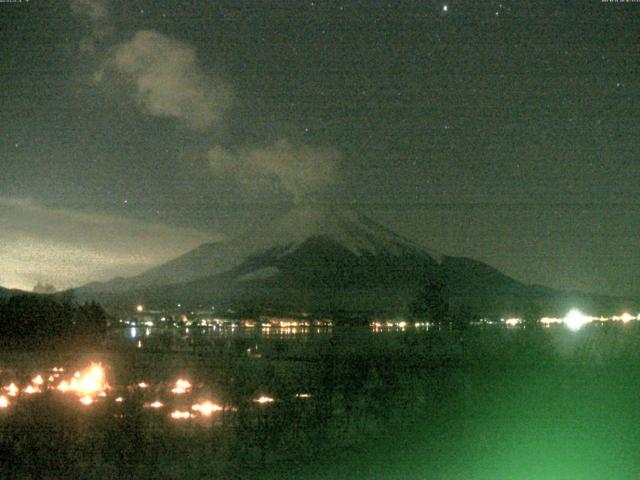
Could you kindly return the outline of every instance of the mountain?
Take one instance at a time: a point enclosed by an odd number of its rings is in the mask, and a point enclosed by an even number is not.
[[[15,289],[9,289],[1,287],[0,288],[0,300],[7,299],[14,296],[27,293],[27,292],[21,290]]]
[[[165,307],[174,306],[178,303],[194,307],[215,305],[250,312],[308,312],[331,314],[395,315],[409,312],[429,282],[445,285],[452,305],[467,305],[480,314],[517,314],[563,308],[567,302],[565,294],[545,287],[526,285],[481,262],[467,258],[446,256],[401,236],[358,213],[333,207],[301,207],[234,240],[204,244],[173,260],[133,277],[91,284],[75,291],[78,297],[96,299],[110,306],[127,308],[139,302]]]
[[[279,252],[280,257],[294,252],[310,238],[321,237],[335,244],[340,245],[356,256],[364,254],[393,256],[410,255],[429,256],[436,259],[439,255],[381,226],[364,216],[351,211],[346,211],[331,207],[303,207],[292,210],[285,215],[266,225],[262,225],[252,231],[230,241],[206,243],[179,257],[136,276],[128,278],[117,278],[108,282],[90,284],[84,287],[94,291],[123,292],[136,288],[185,282],[229,271],[238,267],[249,258],[268,252]]]

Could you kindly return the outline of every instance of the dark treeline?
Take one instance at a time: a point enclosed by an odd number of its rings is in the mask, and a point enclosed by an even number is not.
[[[53,295],[21,294],[4,299],[0,299],[0,337],[5,345],[26,346],[40,345],[71,337],[87,335],[96,336],[105,333],[107,325],[107,316],[102,307],[94,302],[78,304],[71,295]]]

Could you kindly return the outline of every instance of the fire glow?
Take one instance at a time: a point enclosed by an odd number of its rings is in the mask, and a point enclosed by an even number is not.
[[[260,397],[254,400],[254,402],[261,404],[264,404],[271,403],[275,402],[275,399],[272,398],[267,396],[260,396]]]
[[[191,417],[191,413],[187,411],[184,411],[176,410],[171,413],[171,417],[175,419],[188,419]]]
[[[191,387],[191,385],[189,381],[182,379],[178,379],[175,384],[174,388],[171,391],[172,393],[177,394],[183,394],[187,392]]]
[[[13,382],[9,385],[4,387],[4,391],[5,389],[8,393],[8,395],[14,397],[18,395],[19,390],[17,386]]]
[[[76,371],[72,377],[68,380],[64,379],[60,381],[55,389],[62,393],[74,393],[78,395],[83,404],[88,405],[92,403],[98,396],[102,397],[106,396],[106,391],[110,388],[106,381],[104,369],[100,364],[92,363],[84,372]]]
[[[204,416],[209,416],[216,412],[223,410],[222,407],[209,401],[205,401],[198,404],[193,405],[192,408],[194,411],[198,412]]]

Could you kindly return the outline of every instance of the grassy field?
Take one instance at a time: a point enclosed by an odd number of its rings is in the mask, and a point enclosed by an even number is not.
[[[493,479],[640,479],[639,429],[640,411],[640,328],[633,324],[604,327],[589,326],[577,333],[559,329],[470,329],[463,334],[446,331],[413,331],[379,334],[361,329],[337,331],[330,335],[294,339],[226,338],[188,354],[122,348],[80,352],[34,352],[3,354],[3,372],[33,371],[56,363],[81,364],[89,359],[104,363],[115,389],[106,400],[82,410],[53,391],[22,400],[0,415],[0,470],[6,478],[126,478]],[[194,384],[193,398],[207,394],[226,409],[209,418],[178,421],[168,416],[168,410],[152,411],[143,406],[158,396],[164,403],[177,402],[166,391],[177,377],[188,377]],[[275,401],[265,406],[254,401],[258,395],[270,395]],[[145,391],[134,388],[142,379],[150,385]],[[118,394],[126,400],[119,404],[109,400]]]

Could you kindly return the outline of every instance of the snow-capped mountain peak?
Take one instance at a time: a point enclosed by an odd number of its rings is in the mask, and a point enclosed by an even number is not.
[[[276,252],[280,257],[294,252],[309,239],[321,237],[330,241],[357,256],[366,255],[382,255],[387,256],[418,255],[431,258],[435,261],[439,261],[440,255],[422,246],[391,231],[357,212],[333,206],[320,206],[314,205],[295,208],[272,221],[258,226],[246,233],[230,240],[204,244],[177,258],[134,277],[104,284],[99,289],[113,289],[122,290],[140,287],[184,282],[207,276],[217,275],[234,269],[249,258],[268,252]]]
[[[327,206],[304,206],[293,209],[270,223],[259,228],[240,239],[240,243],[245,244],[248,250],[265,250],[278,246],[290,245],[289,250],[294,249],[308,238],[320,236],[328,238],[355,254],[360,255],[364,253],[398,255],[410,252],[423,252],[435,257],[440,256],[408,239],[402,237],[371,220],[365,216],[354,211]]]

